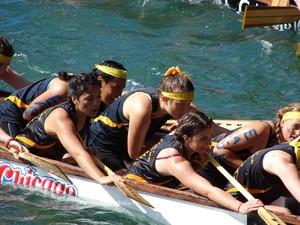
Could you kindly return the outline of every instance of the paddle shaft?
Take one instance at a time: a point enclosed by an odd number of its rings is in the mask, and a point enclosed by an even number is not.
[[[120,181],[114,181],[114,184],[121,190],[124,195],[135,200],[152,208],[154,208],[149,202],[140,195],[132,188],[125,184],[124,182]],[[108,167],[102,163],[99,159],[94,156],[93,157],[93,158],[95,162],[105,174],[110,175],[115,175],[115,173]]]
[[[232,184],[236,187],[247,200],[251,200],[255,199],[238,181],[229,174],[229,172],[222,167],[208,152],[207,155],[209,155],[210,161],[229,181]]]
[[[243,29],[248,28],[266,26],[292,23],[300,19],[300,11],[295,7],[283,7],[263,6],[246,6],[245,9],[243,19],[242,27]]]
[[[234,187],[238,189],[241,194],[248,200],[252,200],[255,199],[236,179],[231,176],[228,171],[223,168],[209,153],[205,153],[207,154],[209,158],[211,163],[225,176]],[[259,216],[269,225],[286,225],[282,220],[272,213],[268,211],[263,207],[260,207],[258,211]]]

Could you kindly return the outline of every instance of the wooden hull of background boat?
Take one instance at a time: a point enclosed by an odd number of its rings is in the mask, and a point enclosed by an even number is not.
[[[253,6],[266,6],[270,5],[272,0],[222,0],[222,4],[223,3],[234,9],[239,13],[242,14],[244,11],[246,6],[250,5]],[[300,28],[300,20],[296,20],[295,22],[286,24],[274,25],[273,26],[275,29],[280,30],[289,30],[298,31]],[[291,2],[294,4],[294,3],[292,0]]]

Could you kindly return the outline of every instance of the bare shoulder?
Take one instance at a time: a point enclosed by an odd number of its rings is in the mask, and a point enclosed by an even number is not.
[[[49,115],[48,118],[60,120],[58,119],[69,119],[70,117],[68,113],[65,109],[61,108],[57,107],[59,108],[55,108]]]
[[[124,103],[123,110],[124,115],[137,114],[143,115],[146,114],[151,113],[152,109],[152,104],[150,96],[146,93],[140,92],[136,92],[127,98]]]
[[[182,156],[181,155],[177,149],[173,148],[166,148],[162,150],[161,150],[157,156],[158,158],[162,158],[167,159],[165,158],[170,158],[178,156]]]
[[[146,104],[144,105],[151,103],[151,98],[149,94],[144,92],[136,92],[132,94],[126,99],[126,101],[131,102],[136,102],[142,104]]]
[[[279,150],[274,150],[267,153],[266,154],[264,158],[266,159],[275,160],[273,161],[278,160],[282,160],[286,161],[287,159],[287,162],[292,162],[293,160],[291,155],[284,151],[277,149]]]
[[[65,93],[67,92],[68,88],[68,81],[61,80],[61,79],[57,77],[55,78],[54,78],[50,84],[49,89],[47,90],[52,90],[59,91]]]

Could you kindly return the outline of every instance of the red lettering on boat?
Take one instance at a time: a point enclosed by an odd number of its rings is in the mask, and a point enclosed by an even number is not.
[[[35,168],[31,166],[26,167],[20,167],[16,166],[14,167],[8,163],[0,163],[0,182],[4,184],[9,184],[7,183],[29,186],[47,190],[59,196],[63,195],[78,196],[77,189],[73,184],[69,184],[63,180],[59,180],[49,176],[42,176],[41,174],[37,173]]]

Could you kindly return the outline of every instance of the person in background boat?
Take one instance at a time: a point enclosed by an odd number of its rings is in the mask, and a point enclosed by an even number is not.
[[[49,108],[29,122],[25,129],[22,130],[20,134],[16,136],[16,140],[26,147],[30,152],[36,155],[57,160],[61,160],[66,153],[69,153],[82,169],[92,178],[102,184],[106,184],[116,180],[124,180],[119,176],[105,176],[98,168],[94,162],[92,157],[84,146],[83,140],[85,137],[87,128],[90,124],[90,119],[96,116],[101,102],[101,92],[100,88],[101,82],[95,77],[89,74],[82,73],[75,76],[69,82],[68,99],[67,101]]]
[[[91,74],[97,77],[101,82],[101,97],[102,101],[99,110],[98,115],[99,115],[116,99],[120,96],[122,95],[123,90],[125,87],[127,75],[127,71],[125,67],[121,64],[115,61],[111,60],[107,60],[95,65],[95,69],[91,70]]]
[[[174,134],[167,135],[158,143],[136,160],[133,165],[129,167],[125,178],[155,184],[172,188],[176,188],[180,183],[199,194],[210,199],[220,205],[229,209],[242,213],[247,213],[256,210],[263,205],[261,201],[256,199],[244,203],[237,200],[224,191],[211,185],[207,180],[196,173],[193,167],[194,162],[202,158],[207,158],[206,153],[210,151],[211,139],[213,131],[212,127],[213,123],[212,119],[199,110],[192,109],[183,116],[180,120]]]
[[[32,82],[29,81],[25,79],[13,69],[10,65],[11,60],[14,54],[14,50],[13,47],[5,37],[1,36],[0,37],[0,79],[7,83],[8,84],[12,87],[18,90],[19,89],[24,87],[32,83]]]
[[[0,105],[0,127],[11,136],[14,137],[24,128],[29,121],[44,110],[54,105],[61,103],[67,99],[68,87],[68,81],[73,77],[73,73],[59,72],[57,76],[52,77],[40,80],[34,83],[15,92],[5,99]]]
[[[19,157],[18,153],[20,152],[29,151],[17,141],[6,133],[5,131],[0,128],[0,142],[2,142],[3,143],[5,148],[6,148],[13,154],[16,159],[19,159]]]
[[[234,176],[253,196],[262,200],[264,204],[268,205],[271,204],[281,196],[288,197],[294,197],[300,203],[300,175],[299,177],[300,162],[300,104],[298,103],[288,105],[291,107],[284,106],[279,109],[277,115],[277,121],[280,121],[276,127],[279,131],[277,132],[278,142],[279,143],[269,148],[266,148],[257,152],[248,158],[235,172]],[[235,188],[229,183],[226,188],[232,195],[241,200],[245,199]],[[282,212],[282,207],[271,205],[267,208],[277,211]]]
[[[276,124],[271,121],[258,121],[250,122],[242,127],[213,138],[213,152],[215,160],[219,162],[232,176],[236,170],[249,156],[262,149],[270,147],[281,142],[282,138],[281,121],[283,114],[289,112],[300,111],[300,103],[292,103],[279,108],[276,113]],[[211,182],[211,184],[220,188],[225,188],[228,181],[211,163],[207,163],[203,168],[199,170],[199,174]]]

